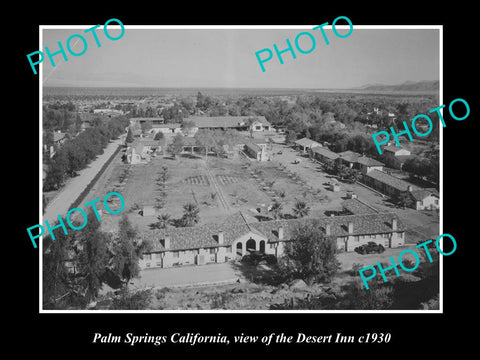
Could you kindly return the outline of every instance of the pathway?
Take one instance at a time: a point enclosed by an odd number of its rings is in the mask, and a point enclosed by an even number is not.
[[[63,187],[52,200],[51,199],[46,208],[43,217],[43,223],[46,219],[51,223],[58,219],[58,215],[61,215],[63,219],[72,203],[77,199],[80,194],[97,174],[105,163],[115,151],[118,147],[124,141],[120,138],[109,143],[103,154],[99,155],[96,159],[85,168],[78,172],[78,176],[69,179]]]
[[[206,172],[210,182],[213,186],[218,195],[218,198],[221,204],[225,209],[228,214],[231,214],[231,209],[219,185],[215,176],[213,175],[206,162],[204,162]]]

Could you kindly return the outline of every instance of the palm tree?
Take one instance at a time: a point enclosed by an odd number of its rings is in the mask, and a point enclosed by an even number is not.
[[[275,200],[271,206],[270,207],[269,212],[271,212],[274,219],[278,219],[282,217],[283,204]]]
[[[310,211],[310,207],[308,206],[307,206],[306,202],[301,200],[297,200],[294,206],[293,211],[294,215],[298,218],[299,216],[300,218],[304,217],[308,215]]]
[[[162,214],[157,217],[158,220],[157,225],[158,223],[158,228],[163,229],[168,228],[166,227],[170,224],[171,216],[171,215],[167,213],[163,213],[165,214]]]
[[[184,209],[184,213],[182,218],[184,226],[190,227],[199,222],[199,212],[200,210],[197,205],[196,205],[192,203],[188,203],[182,208]]]

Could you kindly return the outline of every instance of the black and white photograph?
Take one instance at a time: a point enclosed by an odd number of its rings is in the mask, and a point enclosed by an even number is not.
[[[411,119],[440,106],[441,27],[355,27],[346,16],[320,30],[303,26],[267,27],[132,27],[113,21],[107,30],[95,29],[100,48],[84,29],[43,28],[43,45],[52,53],[63,39],[68,62],[61,52],[44,58],[40,72],[42,79],[42,215],[47,222],[42,240],[42,310],[261,311],[391,311],[395,310],[436,311],[441,309],[439,252],[433,242],[441,233],[441,123],[437,113],[411,123]],[[460,115],[462,103],[454,108]]]
[[[207,10],[214,4],[177,4],[182,8],[140,4],[85,8],[29,11],[12,51],[19,76],[10,86],[21,86],[21,95],[7,94],[17,100],[10,122],[18,127],[6,135],[17,143],[6,147],[5,199],[10,191],[20,209],[6,217],[5,227],[16,230],[3,241],[14,248],[18,277],[5,277],[5,294],[17,314],[6,345],[51,356],[137,356],[144,353],[158,357],[242,354],[252,357],[316,354],[322,356],[404,354],[415,357],[473,345],[473,333],[462,325],[474,317],[472,289],[476,251],[476,112],[473,13],[460,3],[439,10],[405,4],[361,4],[361,11],[346,4],[282,4],[253,6],[224,4],[222,11]],[[21,223],[10,226],[11,217]]]

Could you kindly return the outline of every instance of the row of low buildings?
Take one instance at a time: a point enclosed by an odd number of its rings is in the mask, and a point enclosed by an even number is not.
[[[362,180],[364,184],[388,196],[396,197],[403,193],[407,194],[412,200],[412,207],[418,210],[430,210],[439,209],[439,194],[437,190],[432,188],[419,188],[384,171],[385,164],[377,160],[349,150],[339,153],[331,151],[317,142],[305,138],[296,141],[295,146],[301,151],[310,155],[310,157],[322,163],[329,163],[338,162],[348,167],[359,170],[362,174]],[[384,149],[385,156],[389,164],[401,164],[412,155],[408,150],[394,146],[386,146]]]
[[[255,132],[272,131],[273,129],[271,125],[264,116],[216,116],[212,117],[200,116],[191,116],[184,119],[184,121],[193,123],[193,126],[183,129],[181,123],[164,123],[163,118],[131,118],[130,121],[132,125],[150,122],[153,127],[148,131],[153,134],[160,132],[167,135],[172,134],[183,133],[188,136],[193,136],[199,129],[220,130],[226,130],[230,129],[240,131],[250,131]]]
[[[257,251],[274,255],[278,258],[283,255],[286,244],[292,241],[296,228],[310,223],[319,227],[325,236],[333,238],[339,250],[344,251],[353,251],[356,247],[370,242],[374,242],[390,248],[404,245],[406,228],[399,218],[393,213],[380,213],[367,205],[355,200],[350,200],[345,205],[348,215],[313,218],[288,219],[264,221],[260,222],[247,214],[240,212],[231,215],[221,222],[192,227],[159,229],[146,231],[141,234],[142,240],[150,242],[152,246],[140,262],[141,268],[165,267],[193,264],[200,265],[210,263],[222,263],[245,255],[252,251]]]
[[[195,126],[184,129],[180,123],[162,124],[160,118],[134,118],[130,119],[130,128],[135,139],[129,146],[125,155],[125,162],[131,164],[139,164],[148,162],[151,155],[155,150],[162,151],[160,141],[153,140],[158,131],[162,133],[168,138],[172,135],[180,134],[184,136],[183,153],[190,153],[204,151],[201,146],[197,145],[193,137],[197,131],[201,129],[216,130],[226,130],[249,131],[256,133],[273,130],[269,122],[262,116],[253,117],[253,121],[247,120],[252,117],[240,116],[230,116],[208,117],[193,116],[188,118]],[[248,138],[231,148],[226,145],[224,147],[224,151],[227,156],[231,157],[240,150],[248,157],[253,160],[260,161],[266,161],[270,159],[267,149],[267,139],[256,136]],[[145,138],[139,125],[150,120],[152,126]]]

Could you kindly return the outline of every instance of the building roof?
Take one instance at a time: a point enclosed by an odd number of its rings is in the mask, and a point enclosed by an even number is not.
[[[306,138],[301,138],[303,139],[296,140],[295,143],[296,144],[303,147],[313,147],[318,146],[320,147],[323,146],[319,143],[313,140]]]
[[[402,150],[407,151],[410,153],[410,151],[404,147],[403,146],[401,147],[390,145],[383,147],[383,151],[386,152],[390,152],[394,154]]]
[[[347,199],[341,203],[342,207],[347,210],[353,214],[357,215],[366,214],[378,213],[378,210],[357,199]]]
[[[297,227],[308,223],[317,222],[320,227],[325,230],[327,223],[330,227],[331,235],[337,237],[348,236],[348,224],[353,222],[353,233],[349,235],[364,235],[371,234],[388,233],[392,231],[392,219],[397,219],[397,231],[405,231],[406,227],[396,215],[392,213],[375,213],[373,214],[351,215],[316,218],[309,218],[282,220],[275,220],[255,223],[249,225],[256,229],[265,236],[271,242],[275,242],[282,241],[278,237],[278,230],[281,226],[284,231],[284,236],[283,241],[287,240],[291,239],[293,232]]]
[[[438,192],[435,191],[435,192],[427,190],[428,189],[418,189],[420,190],[415,190],[411,191],[411,194],[413,198],[417,201],[422,201],[426,198],[430,196],[434,196],[438,198],[439,197]]]
[[[358,158],[362,156],[361,154],[348,150],[343,152],[338,153],[339,157],[343,159],[350,162],[355,162]]]
[[[186,119],[194,122],[197,128],[229,128],[248,127],[247,123],[247,119],[252,117],[263,124],[270,126],[270,124],[264,116],[216,116],[212,117],[198,116],[191,116]]]
[[[146,139],[139,139],[140,142],[145,146],[159,146],[159,142],[158,140]]]
[[[322,147],[315,147],[310,150],[313,152],[319,154],[329,159],[334,160],[340,157],[339,156],[337,153],[331,151],[326,148]]]
[[[227,217],[224,221],[191,227],[159,229],[142,232],[140,236],[143,241],[152,241],[152,252],[161,252],[167,250],[184,250],[224,246],[231,246],[235,240],[244,235],[252,233],[262,236],[270,242],[277,242],[291,239],[294,230],[303,224],[315,222],[324,230],[329,223],[332,236],[348,236],[348,224],[353,223],[353,235],[361,235],[387,233],[392,232],[392,219],[397,219],[397,231],[405,231],[406,227],[394,213],[377,213],[317,218],[309,218],[253,222],[240,211]],[[165,249],[163,241],[167,235],[170,236],[170,249]],[[218,232],[223,232],[224,241],[222,245],[218,243]],[[281,241],[278,236],[279,227],[284,229],[284,237]]]
[[[134,122],[145,121],[164,121],[164,118],[162,117],[134,117],[130,118],[130,121]]]
[[[152,129],[155,128],[161,128],[174,129],[181,128],[181,124],[179,123],[168,123],[166,124],[152,124]]]
[[[66,134],[62,132],[54,132],[53,135],[53,141],[56,142],[60,141],[64,139]]]
[[[262,150],[262,148],[258,145],[254,143],[250,142],[246,142],[245,145],[247,147],[253,151],[256,152],[258,152]]]
[[[355,162],[361,165],[368,166],[366,167],[377,166],[383,166],[385,165],[381,162],[374,159],[370,158],[366,156],[360,156]]]
[[[366,176],[388,185],[398,190],[402,191],[406,191],[408,190],[408,186],[412,186],[415,190],[415,186],[414,186],[409,183],[404,181],[404,180],[397,178],[382,171],[380,171],[376,169],[375,169],[364,175]]]
[[[212,223],[194,227],[172,228],[151,230],[141,233],[142,240],[152,240],[152,252],[164,251],[166,247],[159,241],[165,239],[166,234],[170,236],[170,246],[169,250],[183,250],[201,248],[215,247],[219,246],[217,236],[221,230],[224,236],[224,246],[229,246],[239,237],[251,231],[240,211],[226,218],[223,222],[217,223]]]

